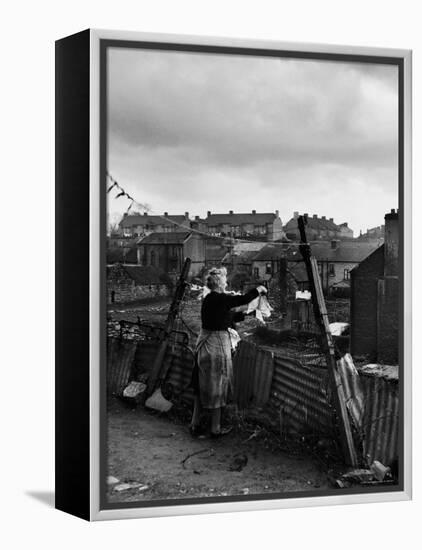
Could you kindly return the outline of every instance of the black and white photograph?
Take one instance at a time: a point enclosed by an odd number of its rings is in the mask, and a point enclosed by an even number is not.
[[[102,107],[104,149],[101,186],[106,202],[104,267],[105,357],[101,486],[105,508],[233,501],[399,491],[403,487],[401,362],[403,262],[400,157],[400,65],[388,57],[331,56],[175,47],[106,42],[101,74],[105,85]]]

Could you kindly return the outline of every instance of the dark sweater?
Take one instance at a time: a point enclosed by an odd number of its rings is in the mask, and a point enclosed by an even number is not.
[[[231,295],[222,293],[218,293],[214,291],[210,292],[205,298],[202,305],[201,314],[202,328],[208,330],[226,330],[232,325],[233,319],[233,313],[229,310],[247,304],[259,296],[257,289],[253,289],[244,295]]]

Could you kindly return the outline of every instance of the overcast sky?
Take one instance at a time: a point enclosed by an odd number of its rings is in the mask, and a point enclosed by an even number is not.
[[[332,216],[337,223],[347,221],[355,233],[383,223],[384,214],[398,206],[398,77],[397,67],[349,63],[112,48],[108,50],[108,121],[108,170],[139,202],[148,203],[155,212],[205,216],[208,210],[215,212],[279,211],[284,224],[295,212]],[[128,201],[109,193],[110,220],[116,220],[128,206]]]

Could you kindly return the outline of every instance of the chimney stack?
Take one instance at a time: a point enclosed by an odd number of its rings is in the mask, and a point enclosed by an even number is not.
[[[279,216],[279,212],[278,208],[275,212],[276,217],[278,218]]]
[[[312,218],[315,219],[317,219],[318,216],[315,214],[313,214]]]
[[[326,216],[322,216],[321,218],[322,220],[326,220]]]
[[[195,218],[196,221],[199,221],[200,218],[199,215],[196,215]]]
[[[168,217],[168,212],[164,212],[164,216],[167,217]]]
[[[296,210],[293,214],[294,219],[297,219],[299,216],[299,212],[296,212]]]
[[[332,222],[334,221],[333,218],[329,218],[329,221]]]
[[[392,209],[391,212],[385,215],[385,224],[384,247],[384,276],[398,276],[399,268],[398,264],[399,260],[399,225],[398,210]]]
[[[185,212],[185,217],[188,218],[189,218],[189,212]]]
[[[207,217],[210,217],[211,215],[211,211],[207,211]]]
[[[252,214],[255,215],[256,214],[256,210],[252,210]]]
[[[231,215],[233,215],[233,210],[230,210],[229,213]]]

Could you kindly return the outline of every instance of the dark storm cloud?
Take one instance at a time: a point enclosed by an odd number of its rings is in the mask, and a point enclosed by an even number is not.
[[[388,66],[203,54],[114,49],[109,54],[109,169],[117,171],[133,189],[147,181],[154,187],[147,192],[159,205],[163,205],[162,193],[188,194],[189,198],[201,195],[205,200],[220,204],[211,191],[220,185],[230,201],[227,185],[241,183],[243,188],[253,190],[262,197],[282,183],[284,192],[294,193],[299,182],[309,196],[321,189],[336,186],[336,191],[351,192],[351,185],[359,189],[362,183],[373,186],[374,197],[384,196],[390,207],[396,206],[397,184],[397,70]],[[271,209],[278,206],[267,196]]]

